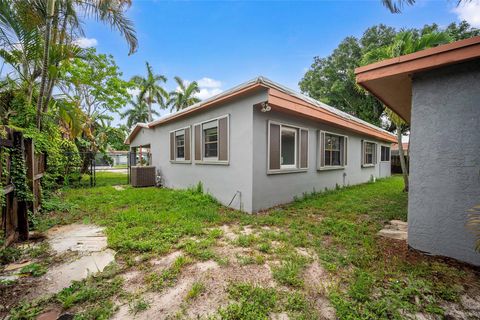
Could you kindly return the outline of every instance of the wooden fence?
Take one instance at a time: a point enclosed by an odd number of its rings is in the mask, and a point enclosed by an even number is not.
[[[24,138],[22,133],[5,127],[0,127],[2,134],[0,137],[0,151],[2,159],[0,162],[0,190],[4,195],[4,202],[1,208],[2,216],[2,224],[3,234],[5,238],[5,247],[18,240],[27,240],[29,236],[28,212],[36,213],[39,209],[41,204],[41,179],[45,173],[46,165],[46,157],[42,154],[36,154],[33,141],[30,139]],[[13,167],[12,158],[18,155],[17,159],[23,159],[26,167],[26,180],[29,190],[32,195],[31,200],[24,201],[19,195],[15,187],[16,183],[14,175],[12,175]]]

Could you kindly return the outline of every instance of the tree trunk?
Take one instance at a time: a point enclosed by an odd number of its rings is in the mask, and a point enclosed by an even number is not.
[[[36,120],[37,128],[41,130],[41,121],[44,99],[46,82],[48,74],[49,53],[51,28],[52,20],[54,11],[54,7],[55,1],[53,0],[49,0],[47,3],[47,11],[45,37],[42,71],[41,74],[41,79],[39,95],[37,103],[37,109]]]
[[[59,46],[63,53],[64,47],[63,49],[66,31],[68,19],[66,12],[62,24],[62,29],[58,31],[58,21],[56,21],[56,25],[57,25],[56,29],[54,33],[54,39],[53,43],[56,43],[56,38],[58,33],[60,33],[59,38]],[[47,112],[48,110],[48,105],[50,100],[52,96],[53,88],[57,79],[57,76],[53,77],[49,77],[47,85],[46,97],[44,106],[43,107],[43,112]],[[54,67],[58,68],[60,63],[61,62],[57,60]]]
[[[152,117],[152,100],[150,95],[149,93],[148,106],[148,122],[152,122],[153,118]]]
[[[400,161],[404,183],[404,192],[408,192],[409,190],[409,183],[408,172],[405,160],[405,156],[403,148],[402,139],[402,133],[399,126],[397,126],[397,138],[399,154]]]

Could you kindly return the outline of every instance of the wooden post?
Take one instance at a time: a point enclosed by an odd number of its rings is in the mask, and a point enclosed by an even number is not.
[[[33,196],[33,200],[27,204],[28,208],[31,212],[36,213],[37,211],[36,201],[37,193],[35,181],[35,176],[36,172],[35,167],[35,159],[34,144],[32,139],[24,139],[25,153],[25,163],[27,171],[27,183],[31,191]]]

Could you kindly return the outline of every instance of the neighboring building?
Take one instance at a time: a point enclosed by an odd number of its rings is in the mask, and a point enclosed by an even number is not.
[[[448,256],[476,265],[480,265],[480,254],[474,250],[476,240],[474,234],[468,231],[465,225],[471,209],[480,205],[480,38],[479,36],[373,64],[356,69],[357,82],[376,96],[405,120],[411,123],[410,146],[410,175],[408,217],[408,242],[411,247],[436,255]]]
[[[128,155],[129,151],[115,150],[110,150],[104,154],[102,153],[97,153],[95,159],[96,165],[99,166],[118,166],[127,165],[128,163]]]
[[[389,147],[396,137],[386,131],[317,101],[292,91],[263,77],[259,77],[211,98],[203,101],[181,111],[164,117],[150,123],[137,125],[126,140],[133,151],[148,147],[151,153],[151,164],[157,168],[166,186],[173,188],[187,188],[201,182],[206,190],[223,204],[249,212],[254,212],[287,202],[306,193],[365,182],[390,175]]]
[[[398,147],[398,143],[394,143],[391,147],[391,172],[401,174],[402,172],[400,160],[399,150]],[[409,163],[409,159],[408,155],[409,149],[409,143],[407,142],[402,143],[402,144],[404,152],[405,162],[407,167],[407,171],[408,171]]]

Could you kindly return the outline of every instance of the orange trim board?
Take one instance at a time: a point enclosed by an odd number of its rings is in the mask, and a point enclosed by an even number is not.
[[[271,88],[269,90],[269,98],[268,103],[282,110],[289,111],[308,117],[315,120],[319,120],[338,127],[342,127],[355,132],[368,135],[389,142],[396,142],[397,140],[394,136],[390,134],[355,121],[346,119],[334,113],[311,104],[305,101],[289,95],[275,89]]]

